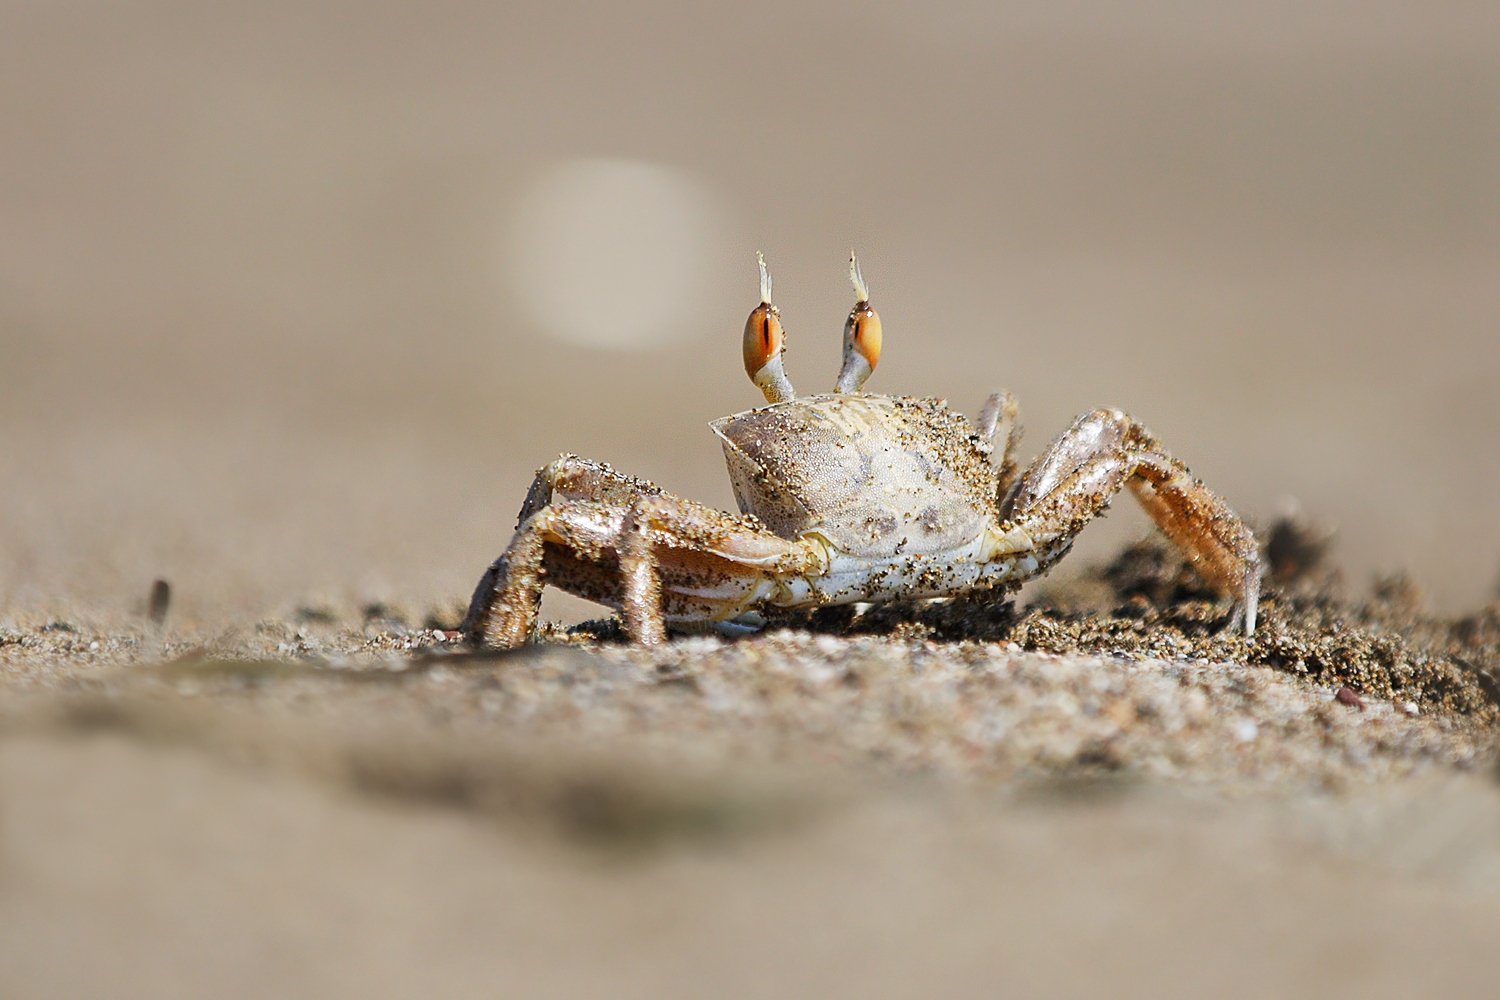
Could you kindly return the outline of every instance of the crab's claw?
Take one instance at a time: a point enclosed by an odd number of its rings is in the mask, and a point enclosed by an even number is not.
[[[771,281],[763,255],[757,251],[760,277],[761,302],[749,315],[745,328],[742,347],[745,368],[753,383],[761,390],[768,402],[773,404],[788,401],[795,397],[795,391],[784,371],[782,356],[785,348],[785,337],[777,308],[771,303]]]
[[[834,391],[838,393],[858,393],[878,363],[882,344],[882,326],[879,316],[869,303],[869,295],[855,254],[851,252],[849,268],[850,278],[856,293],[857,300],[846,321],[844,332],[842,365]]]

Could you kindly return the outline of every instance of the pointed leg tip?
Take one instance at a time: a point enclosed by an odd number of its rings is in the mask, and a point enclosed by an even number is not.
[[[1243,628],[1244,635],[1248,638],[1253,638],[1256,629],[1257,619],[1257,604],[1255,599],[1251,598],[1241,604],[1237,617]]]
[[[493,629],[461,629],[463,640],[475,652],[503,652],[519,648],[532,639],[529,632],[518,637],[512,634],[506,634],[502,631]]]

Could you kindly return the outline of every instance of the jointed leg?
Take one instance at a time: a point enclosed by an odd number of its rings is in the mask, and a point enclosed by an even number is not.
[[[1127,484],[1134,496],[1167,537],[1184,553],[1196,570],[1212,585],[1239,598],[1246,634],[1254,633],[1260,582],[1259,547],[1250,531],[1219,497],[1209,491],[1174,459],[1169,467],[1154,461],[1143,461]]]
[[[543,559],[547,542],[562,544],[575,552],[602,557],[606,549],[612,546],[620,531],[621,517],[589,501],[563,501],[543,506],[522,523],[505,552],[483,573],[461,628],[466,638],[475,645],[510,649],[525,642],[536,621],[544,579]]]
[[[1146,511],[1209,583],[1237,597],[1246,634],[1254,632],[1260,573],[1258,548],[1251,533],[1225,503],[1192,477],[1184,465],[1165,451],[1151,433],[1118,410],[1099,410],[1079,418],[1027,472],[1015,496],[1010,520],[1034,540],[1042,566],[1054,562],[1067,551],[1078,531],[1105,508],[1122,487],[1128,486]]]
[[[488,568],[477,585],[461,629],[470,643],[507,649],[524,643],[536,621],[545,572],[543,565],[546,542],[559,542],[598,557],[619,532],[619,515],[641,497],[661,494],[654,484],[620,475],[603,464],[565,455],[537,472],[519,514],[516,533],[506,551]],[[584,508],[559,509],[571,501],[585,501]]]
[[[565,457],[539,473],[523,506],[521,523],[505,553],[486,571],[475,592],[462,629],[473,644],[509,648],[524,643],[535,623],[543,582],[553,582],[620,607],[627,633],[633,640],[649,644],[665,640],[663,561],[668,571],[668,609],[681,617],[712,616],[722,605],[737,610],[735,599],[750,596],[765,577],[817,573],[824,557],[816,543],[784,540],[745,520],[664,493],[650,484],[618,475],[605,466]],[[599,568],[618,566],[618,580],[605,595],[598,592]],[[579,565],[589,566],[593,593],[578,580]],[[563,579],[547,578],[548,567],[563,570]]]
[[[981,438],[993,446],[998,441],[1001,451],[994,463],[997,479],[996,497],[1002,520],[1008,518],[1020,483],[1019,469],[1015,454],[1024,430],[1019,421],[1019,404],[1009,390],[991,394],[978,416],[977,425]]]
[[[652,501],[643,500],[637,502],[623,524],[619,546],[619,562],[622,584],[621,610],[626,632],[634,641],[647,645],[657,644],[666,641],[666,628],[662,607],[661,581],[651,543],[653,514],[658,513]]]

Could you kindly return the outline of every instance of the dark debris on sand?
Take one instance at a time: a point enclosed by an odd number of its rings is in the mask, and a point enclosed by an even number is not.
[[[1213,592],[1167,540],[1155,534],[1126,549],[1111,563],[1024,609],[986,594],[945,601],[877,606],[860,613],[848,605],[778,618],[776,624],[832,635],[886,635],[899,639],[1014,643],[1027,651],[1139,658],[1228,662],[1275,668],[1333,688],[1346,687],[1360,696],[1491,720],[1500,715],[1500,599],[1471,615],[1455,619],[1437,617],[1424,610],[1419,589],[1403,575],[1380,580],[1367,600],[1351,599],[1340,573],[1324,566],[1329,535],[1284,518],[1267,532],[1267,575],[1255,637],[1248,638],[1228,628],[1232,608]],[[623,638],[612,624],[584,626],[602,639]]]

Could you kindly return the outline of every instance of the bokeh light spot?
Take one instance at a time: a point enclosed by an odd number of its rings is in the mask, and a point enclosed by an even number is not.
[[[650,163],[621,159],[568,160],[546,172],[521,193],[509,232],[507,269],[513,295],[529,321],[546,334],[576,345],[607,349],[650,349],[690,334],[694,317],[701,314],[706,292],[706,259],[718,216],[710,191],[682,171]]]

